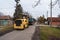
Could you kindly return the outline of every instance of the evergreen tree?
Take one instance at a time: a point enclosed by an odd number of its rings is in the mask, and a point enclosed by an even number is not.
[[[23,12],[22,8],[20,4],[18,4],[19,2],[18,1],[20,0],[15,0],[16,4],[16,7],[14,15],[14,20],[20,18],[22,18]]]

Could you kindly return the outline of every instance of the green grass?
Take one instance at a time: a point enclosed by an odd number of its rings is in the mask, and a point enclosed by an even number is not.
[[[60,38],[60,29],[49,27],[40,27],[40,36],[41,40],[49,40],[49,37],[54,36],[52,37]]]

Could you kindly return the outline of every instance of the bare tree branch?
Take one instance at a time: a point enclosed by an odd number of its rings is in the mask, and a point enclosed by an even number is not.
[[[60,0],[58,0],[58,3],[60,9]]]
[[[51,5],[54,6],[57,4],[58,0],[57,0]]]
[[[60,9],[60,0],[56,0],[54,4],[51,5],[54,6],[58,3]]]
[[[39,1],[33,6],[35,7],[39,4],[41,0],[37,0]]]
[[[0,14],[0,16],[3,16],[4,15],[1,11]]]

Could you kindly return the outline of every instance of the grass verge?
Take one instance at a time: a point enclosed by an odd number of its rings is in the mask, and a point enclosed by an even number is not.
[[[0,27],[0,36],[1,36],[13,30],[13,29],[12,25],[11,27],[7,26],[5,27]]]
[[[54,40],[55,39],[56,40],[60,40],[60,29],[56,28],[49,27],[43,26],[41,26],[40,29],[40,39],[43,40]]]

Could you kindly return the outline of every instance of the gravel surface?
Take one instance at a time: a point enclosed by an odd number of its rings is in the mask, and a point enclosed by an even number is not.
[[[40,40],[40,34],[39,31],[40,33],[39,29],[40,31],[39,26],[36,26],[34,36],[33,34],[32,40]]]

